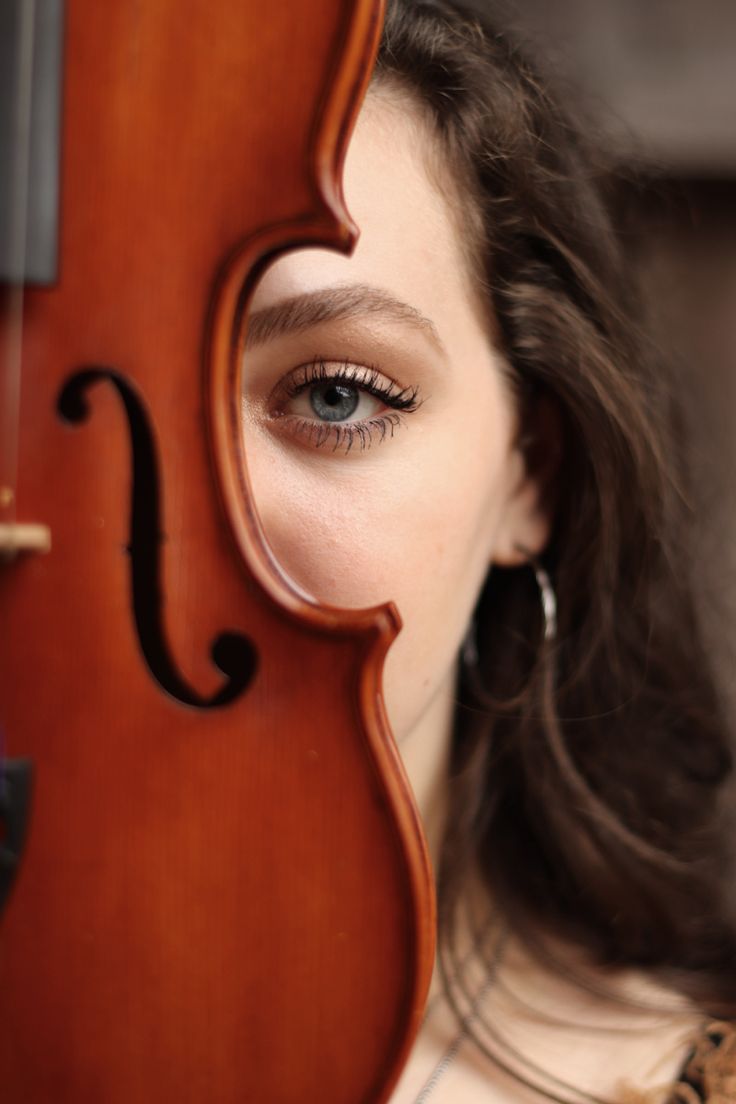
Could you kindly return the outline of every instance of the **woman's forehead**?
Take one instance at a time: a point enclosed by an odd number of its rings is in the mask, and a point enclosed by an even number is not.
[[[268,270],[257,288],[252,305],[255,312],[283,299],[312,294],[322,289],[351,283],[378,289],[429,319],[447,340],[471,298],[470,282],[462,246],[448,199],[442,195],[427,169],[426,144],[432,140],[418,108],[405,93],[382,88],[369,94],[359,115],[347,154],[343,177],[346,205],[360,232],[356,246],[350,257],[329,249],[298,249],[282,256]]]

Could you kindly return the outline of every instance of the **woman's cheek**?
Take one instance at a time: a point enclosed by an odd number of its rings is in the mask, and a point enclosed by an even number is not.
[[[488,432],[489,418],[480,418],[459,435],[452,426],[434,426],[431,434],[410,423],[399,438],[358,456],[321,455],[285,445],[263,433],[246,445],[255,502],[275,557],[294,582],[318,601],[345,608],[366,608],[392,600],[400,612],[404,627],[386,659],[386,697],[390,720],[400,741],[442,685],[452,676],[455,658],[490,561],[503,480],[503,434]]]
[[[474,578],[489,562],[495,500],[493,470],[499,460],[486,445],[463,454],[455,447],[442,448],[441,436],[430,448],[413,448],[405,457],[394,454],[359,457],[353,461],[330,456],[318,458],[280,447],[265,439],[249,452],[248,461],[255,502],[268,540],[280,565],[293,580],[317,600],[346,608],[364,608],[391,600],[397,605],[405,623],[421,618],[425,625],[445,618],[454,605],[467,606],[466,588],[475,589]],[[394,448],[394,443],[376,448]]]
[[[256,505],[266,536],[279,564],[298,585],[318,601],[345,608],[364,608],[391,598],[397,580],[390,569],[391,556],[387,556],[386,531],[394,508],[376,492],[346,485],[337,476],[319,475],[287,460],[277,452],[269,458],[265,455],[249,464]]]

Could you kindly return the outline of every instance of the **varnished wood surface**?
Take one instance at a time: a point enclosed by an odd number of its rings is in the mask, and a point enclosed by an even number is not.
[[[25,296],[17,518],[51,526],[53,551],[0,567],[0,697],[7,755],[34,760],[35,784],[27,849],[0,928],[0,1063],[3,1101],[12,1104],[296,1103],[357,1104],[386,1100],[417,1026],[432,965],[434,916],[426,846],[380,703],[380,669],[399,622],[391,606],[351,615],[313,608],[291,589],[259,542],[257,520],[247,500],[235,391],[244,290],[265,254],[308,239],[348,247],[353,232],[340,200],[339,167],[375,47],[379,11],[370,1],[293,0],[268,7],[250,2],[69,0],[66,24],[60,281]],[[201,710],[162,691],[146,665],[133,617],[130,566],[131,451],[122,398],[105,378],[90,386],[88,420],[72,426],[56,412],[57,394],[75,371],[101,365],[120,374],[139,398],[152,428],[160,476],[161,612],[167,646],[185,682],[206,698],[224,681],[208,652],[221,631],[245,633],[257,642],[258,668],[250,689],[229,706]]]

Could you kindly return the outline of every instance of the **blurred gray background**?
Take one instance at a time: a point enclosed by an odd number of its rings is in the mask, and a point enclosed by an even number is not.
[[[736,3],[732,0],[506,0],[505,7],[518,25],[562,73],[572,78],[600,106],[602,118],[625,152],[627,141],[635,144],[644,157],[678,175],[736,178]],[[484,8],[484,0],[475,0],[475,7]]]

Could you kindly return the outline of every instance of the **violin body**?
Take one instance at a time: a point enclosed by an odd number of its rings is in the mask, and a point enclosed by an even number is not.
[[[400,624],[392,606],[351,613],[318,606],[286,579],[263,540],[247,481],[247,445],[240,430],[238,388],[248,296],[265,262],[286,248],[315,243],[348,250],[356,234],[340,198],[339,170],[376,47],[380,13],[370,0],[294,0],[274,5],[206,0],[69,0],[65,25],[59,275],[53,288],[25,288],[17,485],[12,490],[14,519],[49,526],[52,550],[0,563],[0,709],[7,780],[13,763],[28,766],[16,873],[0,916],[0,1064],[3,1102],[10,1104],[296,1103],[371,1104],[387,1099],[418,1027],[433,962],[434,909],[426,848],[408,786],[382,710],[381,662]],[[0,320],[4,336],[17,323],[6,308]]]

